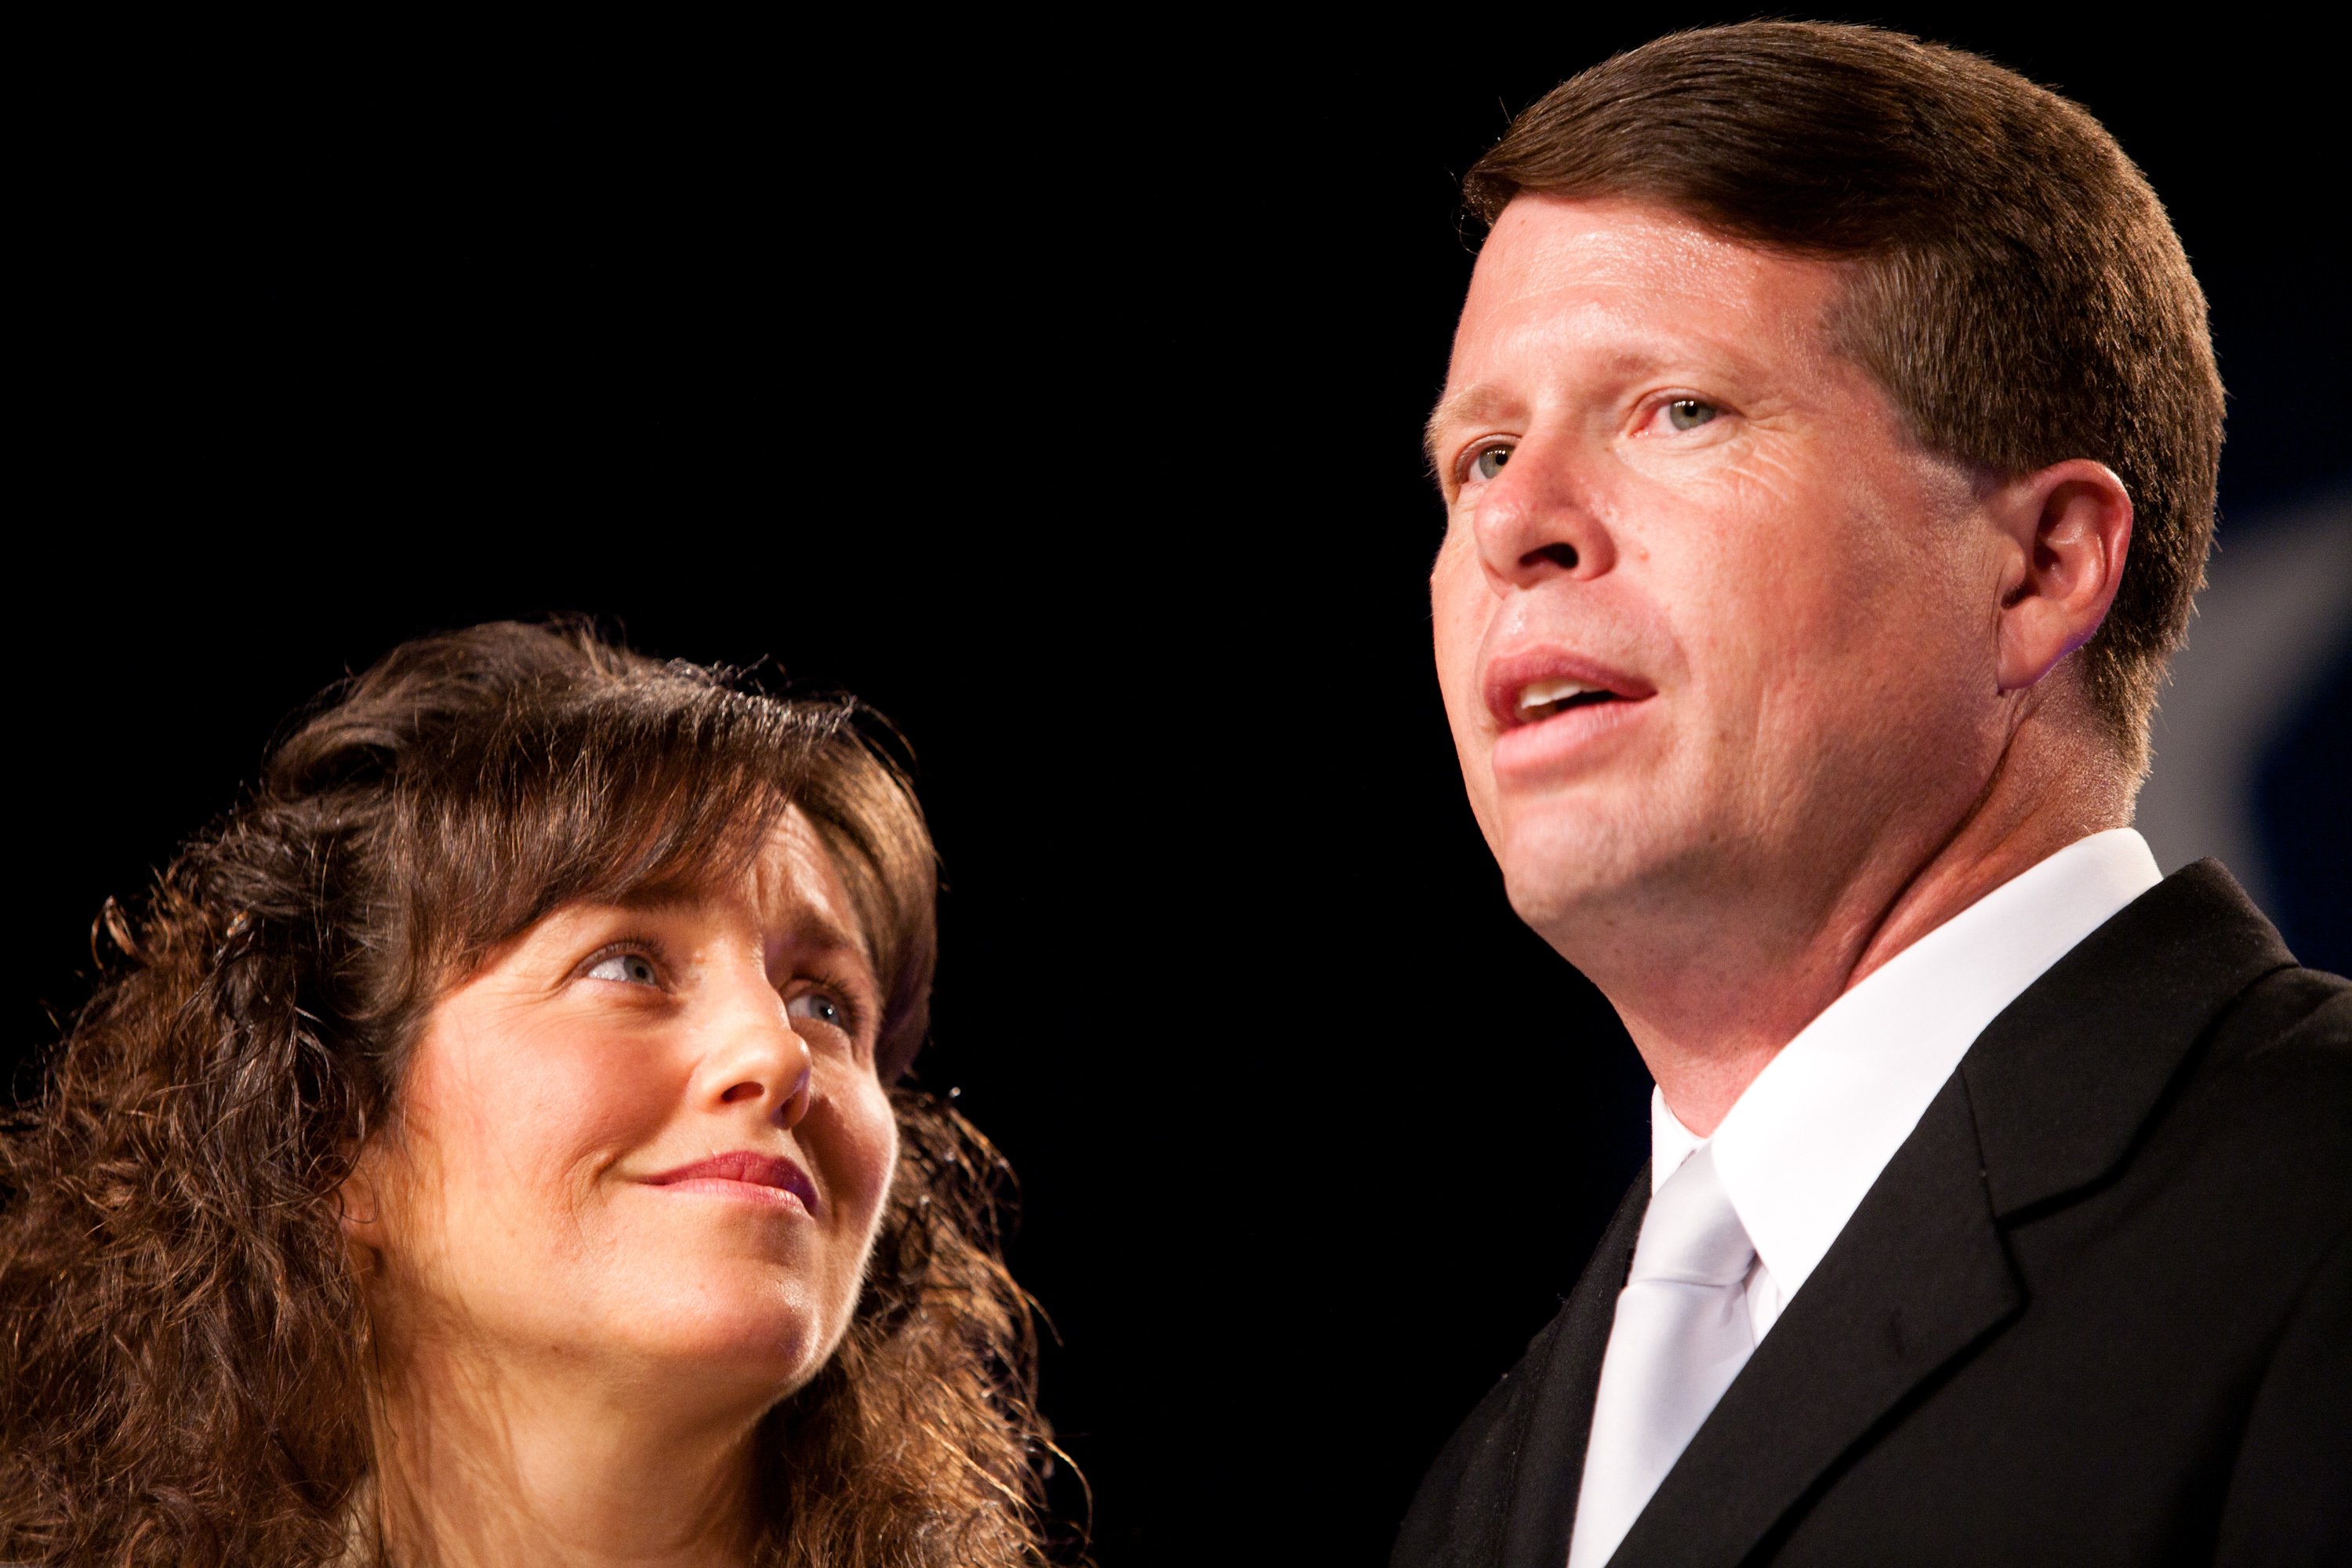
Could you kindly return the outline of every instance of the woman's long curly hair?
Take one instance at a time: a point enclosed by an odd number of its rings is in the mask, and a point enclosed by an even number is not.
[[[370,1130],[384,1123],[428,1008],[449,984],[560,905],[687,887],[746,865],[788,804],[803,811],[831,847],[867,935],[886,997],[879,1068],[893,1083],[924,1037],[935,949],[934,851],[910,790],[849,702],[781,699],[698,666],[654,663],[574,625],[497,624],[407,643],[339,691],[273,748],[259,788],[177,857],[137,910],[110,903],[98,921],[100,982],[52,1057],[41,1090],[0,1136],[0,1560],[81,1564],[320,1564],[373,1561],[368,1320],[344,1254],[335,1194]],[[814,1380],[761,1423],[762,1563],[837,1568],[1036,1563],[1046,1431],[1033,1405],[1034,1340],[1028,1302],[1002,1265],[997,1222],[1002,1159],[940,1100],[892,1087],[902,1152],[863,1291],[843,1344]]]

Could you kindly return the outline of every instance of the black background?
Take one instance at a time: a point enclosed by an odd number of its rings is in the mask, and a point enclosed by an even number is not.
[[[657,654],[782,666],[866,696],[908,733],[945,860],[944,960],[925,1083],[955,1087],[1024,1177],[1017,1267],[1060,1331],[1045,1368],[1046,1408],[1095,1487],[1097,1550],[1108,1564],[1376,1561],[1430,1455],[1562,1295],[1645,1145],[1646,1078],[1601,999],[1513,920],[1464,805],[1428,660],[1424,574],[1442,520],[1417,449],[1472,258],[1454,226],[1455,178],[1516,110],[1559,78],[1704,9],[1573,25],[1429,16],[1390,38],[1127,17],[1117,28],[919,26],[895,14],[811,37],[123,36],[61,48],[16,217],[31,387],[10,633],[28,972],[10,1002],[10,1046],[32,1053],[77,996],[89,918],[232,798],[289,710],[406,635],[490,617],[584,609]],[[2344,474],[2346,307],[2334,212],[2341,143],[2312,43],[2286,35],[2096,33],[1928,7],[1868,15],[1984,51],[2085,101],[2150,173],[2207,283],[2232,404],[2223,531]]]

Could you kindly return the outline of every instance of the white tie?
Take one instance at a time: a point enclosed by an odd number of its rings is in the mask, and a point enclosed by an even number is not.
[[[1642,1226],[1626,1286],[1620,1294],[1600,1380],[1567,1568],[1599,1568],[1608,1561],[1688,1442],[1750,1355],[1755,1342],[1743,1285],[1757,1255],[1714,1170],[1710,1148],[1702,1145],[1654,1194]]]

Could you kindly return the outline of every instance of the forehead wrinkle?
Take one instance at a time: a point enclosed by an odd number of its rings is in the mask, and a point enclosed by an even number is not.
[[[774,916],[789,942],[798,948],[853,954],[871,975],[877,972],[870,938],[849,907],[848,890],[829,846],[797,815],[778,833],[754,867],[748,892],[765,918]]]
[[[1578,374],[1631,377],[1693,361],[1707,361],[1736,374],[1754,374],[1775,349],[1788,345],[1787,323],[1780,311],[1744,312],[1733,322],[1709,321],[1704,306],[1663,314],[1653,307],[1660,293],[1612,289],[1605,294],[1575,298],[1567,291],[1517,300],[1500,326],[1487,334],[1490,341],[1529,342],[1542,351],[1548,366],[1572,367]]]
[[[1548,290],[1576,283],[1602,282],[1650,291],[1664,289],[1711,291],[1727,279],[1745,280],[1785,259],[1822,266],[1822,261],[1725,234],[1698,217],[1656,202],[1623,197],[1567,197],[1528,193],[1516,199],[1497,221],[1479,258],[1480,271],[1474,271],[1473,289],[1482,281],[1519,293]],[[1566,234],[1555,230],[1535,245],[1496,245],[1493,237],[1561,216],[1580,216],[1588,220]],[[1489,266],[1499,247],[1502,264]]]

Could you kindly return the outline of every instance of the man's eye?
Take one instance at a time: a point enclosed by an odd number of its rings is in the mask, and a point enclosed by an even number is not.
[[[653,962],[642,953],[620,952],[608,955],[598,961],[588,972],[585,977],[632,984],[658,985],[658,973]]]
[[[1674,401],[1667,405],[1666,413],[1670,424],[1675,430],[1689,430],[1716,419],[1720,411],[1717,406],[1700,400],[1685,398]]]
[[[788,999],[786,1012],[789,1016],[824,1023],[847,1033],[852,1029],[847,1009],[833,997],[819,992],[807,992]]]
[[[1511,449],[1507,447],[1492,447],[1480,451],[1473,459],[1472,469],[1480,479],[1491,480],[1497,477],[1509,459]]]

